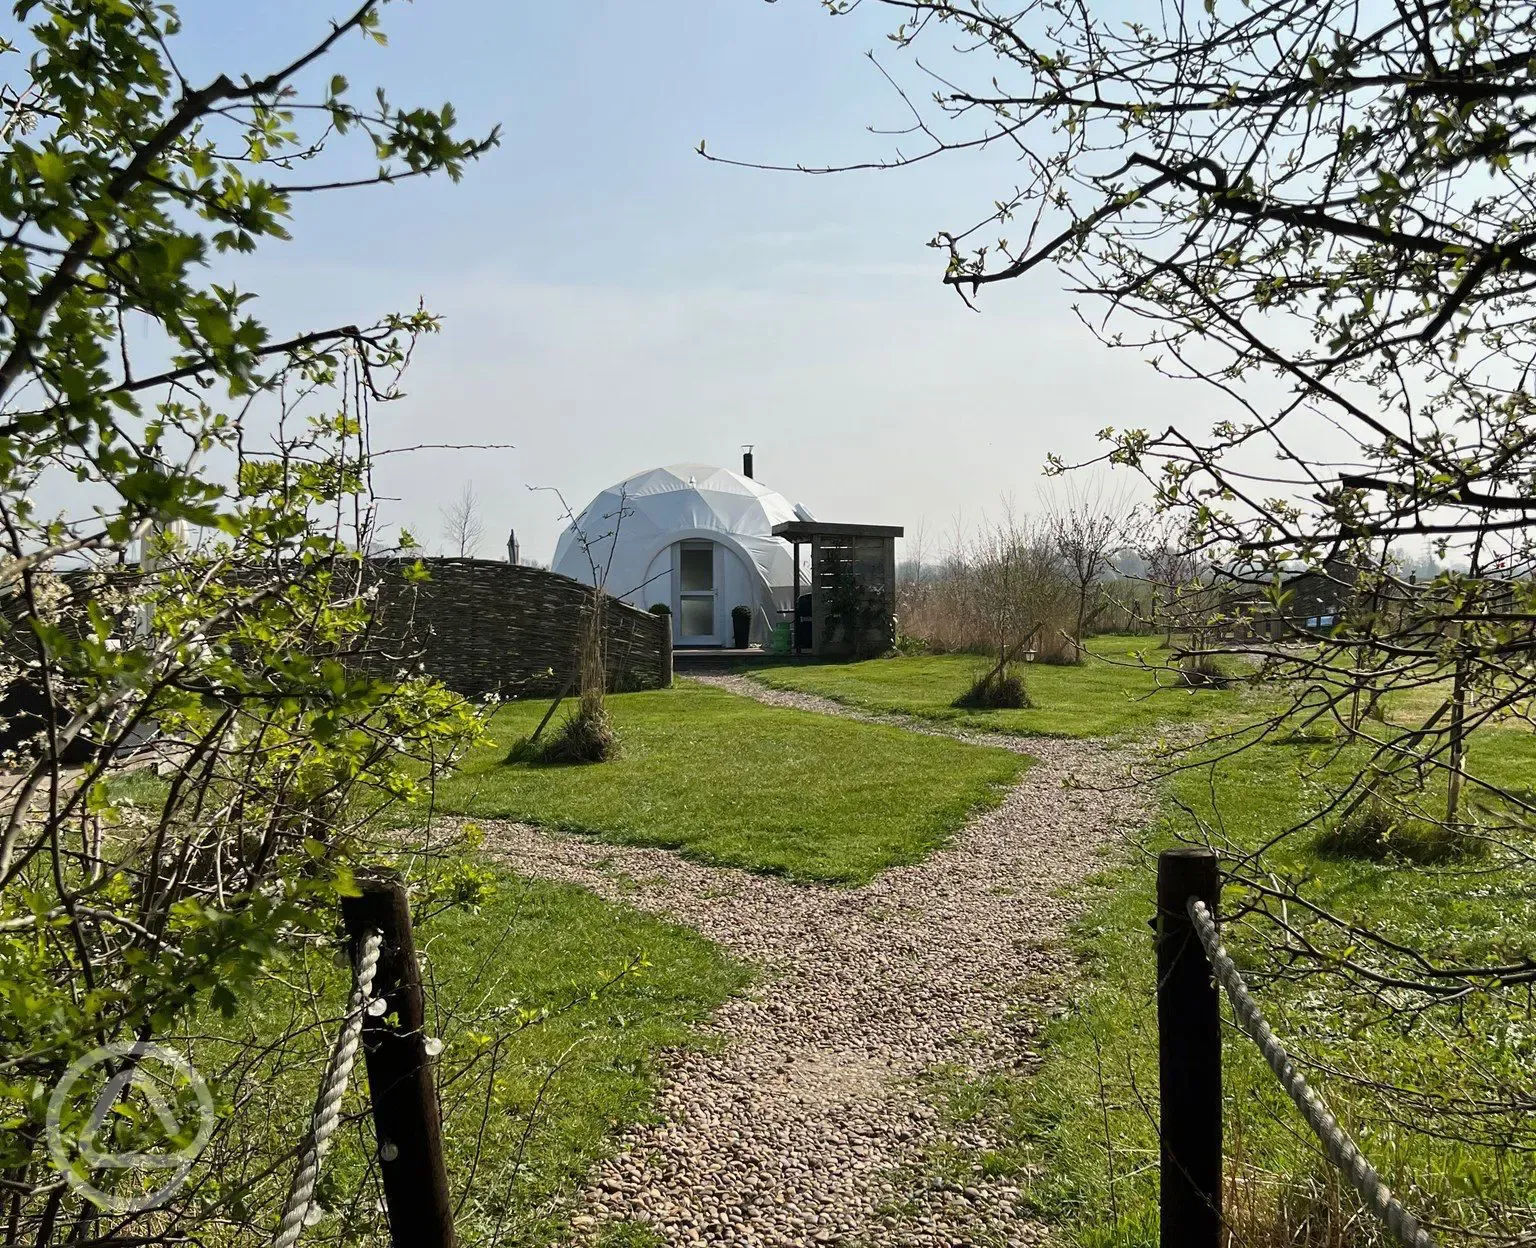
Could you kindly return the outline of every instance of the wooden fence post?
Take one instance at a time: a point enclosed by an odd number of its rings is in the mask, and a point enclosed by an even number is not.
[[[1185,908],[1191,895],[1202,900],[1215,918],[1220,892],[1220,872],[1217,854],[1204,848],[1179,848],[1159,854],[1157,882],[1157,1000],[1159,1051],[1161,1168],[1160,1183],[1160,1242],[1163,1248],[1219,1248],[1222,1225],[1222,1091],[1219,998],[1207,956]]]
[[[432,1066],[426,1051],[424,1004],[406,889],[397,876],[381,872],[358,880],[362,896],[343,898],[342,909],[355,963],[361,937],[371,930],[381,931],[383,939],[373,990],[388,1006],[382,1014],[365,1013],[362,1040],[378,1146],[378,1158],[394,1248],[454,1248],[453,1207],[449,1194]]]
[[[661,688],[671,688],[674,683],[674,671],[672,617],[669,611],[665,616],[654,616],[662,626],[661,671]]]

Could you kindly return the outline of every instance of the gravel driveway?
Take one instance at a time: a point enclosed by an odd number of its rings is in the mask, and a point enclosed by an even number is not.
[[[1033,739],[1026,751],[1038,760],[1000,807],[976,817],[950,844],[919,865],[894,868],[857,890],[819,887],[691,863],[667,851],[616,847],[515,824],[484,822],[487,849],[525,873],[564,880],[690,926],[762,970],[753,991],[724,1005],[713,1021],[724,1043],[681,1055],[668,1069],[656,1100],[660,1123],[633,1129],[593,1174],[573,1223],[589,1243],[606,1223],[626,1219],[648,1223],[668,1244],[1018,1245],[1040,1243],[1047,1229],[1016,1212],[1019,1189],[1004,1179],[935,1185],[916,1177],[924,1150],[945,1140],[972,1149],[987,1142],[945,1126],[920,1093],[923,1075],[951,1065],[972,1072],[1029,1066],[1031,1034],[1052,1003],[1050,983],[1070,966],[1058,942],[1078,909],[1070,889],[1101,862],[1101,851],[1146,814],[1131,791],[1073,787],[1122,782],[1131,756],[1094,743]],[[839,704],[772,691],[732,676],[711,682],[777,703],[848,714]]]

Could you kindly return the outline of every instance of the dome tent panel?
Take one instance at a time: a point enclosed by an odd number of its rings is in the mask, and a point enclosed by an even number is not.
[[[670,608],[672,601],[672,561],[670,547],[663,547],[652,559],[645,571],[643,582],[633,596],[634,604],[647,609],[658,604],[665,604]]]
[[[680,464],[641,473],[598,494],[561,536],[552,566],[555,571],[590,584],[599,578],[611,594],[646,608],[663,601],[673,609],[674,634],[681,644],[730,644],[730,611],[736,604],[752,607],[751,640],[761,644],[790,603],[793,569],[790,545],[772,535],[773,525],[796,518],[796,509],[787,499],[755,481],[728,470],[701,464]],[[706,543],[721,548],[710,556],[710,584],[705,588],[685,586],[678,570],[685,550],[691,548],[690,567],[702,570]],[[684,597],[689,599],[687,630],[683,620]],[[706,619],[713,623],[713,632],[700,632]]]

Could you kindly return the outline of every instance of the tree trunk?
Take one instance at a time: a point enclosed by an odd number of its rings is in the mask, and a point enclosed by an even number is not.
[[[1464,725],[1466,694],[1467,663],[1463,654],[1458,650],[1451,697],[1451,717],[1449,733],[1449,767],[1446,823],[1454,826],[1457,821],[1464,774],[1465,732]]]
[[[1357,670],[1352,682],[1351,700],[1348,718],[1348,729],[1351,737],[1358,734],[1362,720],[1361,701],[1362,678],[1359,673],[1365,668],[1368,658],[1363,645],[1356,649],[1354,660]]]

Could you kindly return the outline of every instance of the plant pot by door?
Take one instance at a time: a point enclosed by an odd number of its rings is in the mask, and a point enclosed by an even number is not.
[[[752,614],[750,608],[744,605],[738,605],[732,609],[733,644],[736,649],[746,649],[749,643]]]

